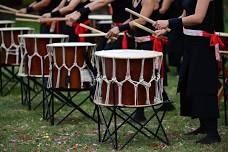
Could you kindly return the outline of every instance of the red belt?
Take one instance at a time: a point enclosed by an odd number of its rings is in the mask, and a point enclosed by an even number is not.
[[[199,36],[206,37],[210,38],[210,46],[215,46],[215,54],[216,60],[220,61],[221,59],[219,50],[219,46],[224,47],[224,45],[222,41],[216,33],[211,34],[207,32],[199,30],[185,29],[184,27],[183,31],[185,35],[192,36]]]
[[[87,32],[89,30],[85,28],[80,26],[80,23],[75,22],[74,24],[73,22],[73,27],[75,27],[75,32],[74,30],[75,34],[76,35],[78,36],[79,34],[83,34]],[[91,21],[89,20],[86,21],[82,23],[86,25],[92,24],[91,23]],[[85,42],[85,38],[83,37],[79,37],[79,41],[81,42]]]

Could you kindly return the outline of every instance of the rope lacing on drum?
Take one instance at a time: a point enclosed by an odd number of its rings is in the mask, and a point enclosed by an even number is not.
[[[79,70],[81,77],[81,86],[83,86],[83,82],[87,81],[92,82],[92,77],[90,75],[86,75],[82,72],[84,72],[84,70],[89,70],[87,69],[87,65],[85,61],[85,59],[82,66],[78,65],[77,58],[77,46],[74,47],[74,61],[73,63],[69,68],[66,64],[66,58],[65,52],[66,50],[64,46],[62,48],[62,54],[63,60],[61,65],[58,65],[56,56],[56,52],[54,47],[49,49],[50,53],[51,51],[52,57],[53,58],[49,57],[50,61],[53,59],[54,63],[52,67],[57,69],[57,77],[56,86],[54,87],[59,88],[60,86],[60,77],[61,71],[63,68],[67,70],[67,76],[70,77],[72,69],[77,68]],[[52,75],[51,75],[48,86],[50,87],[52,86],[50,82]],[[87,45],[86,50],[82,50],[84,51],[88,51],[89,47]],[[69,85],[66,87],[71,88],[70,83],[66,84]],[[50,74],[52,70],[51,66],[50,65]]]
[[[3,31],[1,31],[1,34],[2,42],[0,47],[6,51],[5,58],[5,64],[9,63],[8,62],[8,59],[9,55],[14,55],[16,59],[16,63],[14,64],[18,65],[19,63],[19,52],[20,44],[18,45],[16,44],[14,39],[14,35],[13,31],[10,31],[10,33],[11,43],[9,47],[6,47],[4,37]],[[23,34],[22,30],[21,32],[20,30],[20,34]]]
[[[161,70],[162,57],[158,57],[154,59],[153,60],[153,69],[153,73],[149,81],[150,82],[145,81],[143,77],[144,73],[144,65],[145,59],[142,59],[141,66],[141,70],[140,74],[139,81],[136,81],[131,78],[130,68],[130,59],[127,59],[127,69],[125,79],[121,81],[118,81],[116,77],[116,59],[112,57],[112,68],[113,66],[112,73],[112,78],[109,80],[106,75],[106,71],[105,58],[102,58],[97,56],[96,59],[96,66],[98,70],[97,79],[96,77],[97,83],[95,95],[95,101],[99,101],[98,102],[102,101],[102,84],[104,81],[107,85],[105,99],[105,104],[109,106],[110,89],[112,83],[113,83],[117,84],[118,88],[118,103],[115,103],[119,106],[122,106],[122,87],[124,83],[128,82],[134,85],[134,102],[135,106],[139,105],[138,96],[138,90],[137,92],[139,85],[140,85],[144,86],[146,90],[146,105],[150,105],[150,95],[149,90],[153,81],[155,82],[155,95],[154,100],[155,104],[161,102],[162,100],[162,96],[161,91],[162,93],[162,88],[160,80],[160,72],[155,72],[156,70],[159,71]],[[101,60],[102,68],[102,75],[100,72],[100,62]]]

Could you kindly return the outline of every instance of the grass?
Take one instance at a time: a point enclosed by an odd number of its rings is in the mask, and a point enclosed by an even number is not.
[[[34,111],[28,111],[27,108],[20,103],[20,87],[18,86],[10,95],[3,97],[0,96],[0,152],[54,152],[77,151],[88,152],[97,151],[101,152],[112,151],[111,145],[109,143],[99,144],[96,132],[97,126],[94,122],[88,119],[78,112],[74,112],[64,123],[56,126],[50,126],[50,123],[42,119],[42,111],[41,107]],[[220,107],[221,117],[219,120],[219,131],[223,141],[221,143],[208,146],[204,146],[195,144],[195,140],[202,138],[202,135],[185,137],[183,134],[193,128],[198,126],[198,121],[179,116],[179,97],[176,93],[177,77],[173,68],[170,68],[169,77],[169,85],[166,89],[170,97],[174,102],[176,110],[167,113],[163,122],[170,141],[170,145],[166,146],[156,139],[149,139],[141,135],[136,136],[135,140],[128,145],[123,151],[125,152],[138,151],[148,152],[152,151],[157,152],[195,152],[193,151],[202,152],[208,151],[213,152],[224,152],[228,151],[228,131],[227,126],[224,125],[224,111],[223,102],[219,103]],[[127,126],[120,132],[121,144],[123,140],[129,137],[134,129]],[[225,13],[226,31],[228,31],[228,13]],[[92,107],[88,104],[84,108],[89,111],[92,111]],[[30,24],[30,25],[38,30],[38,24]],[[148,125],[153,128],[157,124],[152,122]],[[19,26],[25,26],[25,23],[21,22],[16,24]],[[61,113],[65,112],[70,109],[64,109]],[[148,114],[150,110],[146,109],[146,114]],[[40,96],[36,100],[36,104],[39,100]],[[228,4],[228,0],[223,1]],[[81,97],[85,96],[85,94],[80,96]],[[228,5],[224,6],[226,9]]]
[[[41,107],[34,111],[28,111],[26,106],[21,106],[19,88],[17,88],[8,96],[0,97],[0,151],[15,152],[28,152],[32,151],[36,152],[40,151],[45,152],[81,151],[85,152],[96,151],[103,152],[112,150],[111,145],[107,142],[103,144],[99,144],[96,132],[97,125],[78,112],[74,112],[64,123],[56,126],[52,126],[46,121],[42,119],[42,111]],[[169,76],[169,87],[166,89],[169,95],[174,102],[176,110],[171,112],[168,112],[164,120],[164,125],[171,143],[168,147],[156,139],[149,139],[141,135],[136,136],[135,140],[128,145],[123,151],[129,152],[132,151],[152,151],[177,152],[175,151],[186,152],[196,151],[202,152],[206,151],[219,152],[224,152],[228,150],[228,136],[227,138],[228,131],[226,126],[224,126],[223,111],[223,102],[220,103],[221,114],[221,118],[219,121],[219,129],[222,139],[222,143],[208,146],[196,145],[195,141],[203,136],[193,136],[185,137],[183,134],[192,128],[197,127],[198,123],[197,121],[182,117],[180,117],[178,112],[179,106],[178,95],[176,95],[176,87],[177,77],[172,67]],[[124,139],[129,137],[134,129],[127,126],[122,130],[120,132],[120,142],[123,143]],[[84,107],[89,111],[92,111],[92,107],[88,105]],[[156,123],[150,123],[150,127],[154,128]],[[65,113],[67,109],[60,112]],[[149,111],[147,108],[146,112],[148,115]],[[38,98],[35,102],[39,102]],[[85,96],[85,94],[80,96],[81,97]]]

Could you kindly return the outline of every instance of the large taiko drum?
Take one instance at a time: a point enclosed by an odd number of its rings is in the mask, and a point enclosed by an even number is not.
[[[56,43],[47,45],[50,61],[52,61],[52,65],[51,63],[50,68],[51,77],[49,77],[49,87],[61,89],[88,89],[88,87],[92,81],[92,73],[90,72],[88,67],[86,63],[90,61],[96,45],[95,44],[87,43],[82,43],[78,42],[76,43],[73,42],[69,43]],[[87,62],[85,61],[86,57],[87,58]]]
[[[31,33],[35,30],[34,29],[25,27],[11,27],[7,28],[0,28],[0,50],[1,48],[0,56],[1,56],[0,60],[0,64],[11,65],[19,65],[20,63],[20,55],[22,50],[21,49],[21,44],[20,44],[18,39],[18,35]]]
[[[121,106],[132,107],[149,106],[161,103],[162,101],[161,91],[160,73],[162,58],[162,53],[157,52],[153,51],[139,50],[111,50],[109,51],[101,51],[95,52],[96,65],[98,70],[98,74],[96,79],[97,83],[94,102],[97,104],[109,106]]]
[[[15,25],[15,21],[7,20],[0,20],[0,28],[7,27],[12,27],[13,25],[14,23]]]
[[[228,33],[217,32],[217,33],[221,39],[225,46],[226,47],[221,48],[220,46],[220,50],[223,51],[228,51]]]
[[[58,34],[26,34],[24,35],[19,35],[20,41],[23,45],[25,51],[22,55],[22,60],[20,65],[19,74],[19,75],[23,76],[27,75],[33,77],[38,77],[49,76],[49,59],[46,45],[49,44],[53,43],[64,42],[68,40],[68,35]]]

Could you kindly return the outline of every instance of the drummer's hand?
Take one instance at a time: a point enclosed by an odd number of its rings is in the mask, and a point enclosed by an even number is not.
[[[108,32],[106,36],[106,38],[111,39],[109,38],[116,37],[117,37],[120,32],[118,27],[115,27],[110,30]]]
[[[51,13],[46,13],[42,15],[42,18],[51,18]]]
[[[169,24],[168,20],[160,20],[156,21],[156,23],[154,25],[155,28],[161,30],[159,29],[164,29],[168,28]]]
[[[66,19],[71,22],[74,22],[78,20],[81,16],[80,12],[74,11],[76,12],[74,12],[70,14],[66,15]]]
[[[157,30],[155,31],[156,35],[156,37],[159,37],[167,33],[167,30],[165,29],[160,29],[162,30]]]
[[[19,10],[18,13],[21,13],[26,14],[27,13],[27,9],[25,8],[23,8]]]

